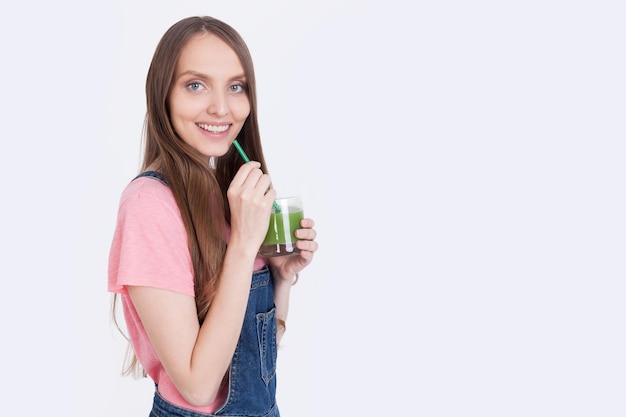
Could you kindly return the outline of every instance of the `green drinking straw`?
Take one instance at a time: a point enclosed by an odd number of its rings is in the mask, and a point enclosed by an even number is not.
[[[241,156],[245,163],[251,162],[250,161],[250,160],[241,146],[237,140],[235,139],[233,143],[233,144]],[[274,200],[273,205],[275,210],[278,214],[281,211],[280,208],[276,202]]]

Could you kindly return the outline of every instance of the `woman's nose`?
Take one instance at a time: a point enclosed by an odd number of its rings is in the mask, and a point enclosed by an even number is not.
[[[228,112],[228,106],[226,101],[226,97],[222,94],[218,93],[215,93],[211,95],[209,104],[207,110],[209,114],[217,115],[221,117],[226,115]]]

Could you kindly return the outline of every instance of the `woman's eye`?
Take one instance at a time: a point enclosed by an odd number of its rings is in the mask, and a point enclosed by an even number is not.
[[[192,91],[199,91],[202,87],[202,85],[200,83],[196,82],[192,82],[187,85],[187,88]]]
[[[236,85],[232,85],[229,87],[230,91],[236,93],[245,91],[245,86],[241,84],[234,84]]]

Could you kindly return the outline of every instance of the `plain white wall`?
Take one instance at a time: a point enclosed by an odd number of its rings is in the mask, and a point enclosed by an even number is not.
[[[371,1],[116,1],[94,3],[63,0],[55,2],[31,1],[1,5],[3,159],[0,165],[4,188],[2,225],[4,301],[2,305],[4,404],[27,415],[147,416],[151,401],[152,383],[118,376],[126,343],[109,321],[110,296],[106,291],[107,257],[120,193],[139,167],[145,76],[151,55],[162,33],[179,18],[207,13],[233,24],[249,43],[257,71],[261,131],[274,183],[282,194],[300,194],[318,226],[320,251],[294,290],[288,330],[279,358],[279,402],[283,416],[624,416],[625,363],[625,213],[624,178],[626,87],[624,7],[620,1],[431,2]]]

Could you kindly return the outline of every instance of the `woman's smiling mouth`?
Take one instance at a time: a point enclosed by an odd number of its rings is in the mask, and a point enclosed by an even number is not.
[[[220,125],[216,125],[200,123],[195,124],[202,129],[211,133],[222,133],[224,132],[230,128],[230,124]]]

